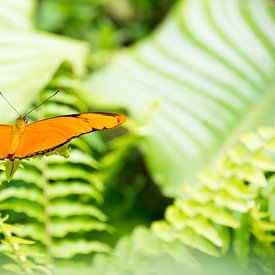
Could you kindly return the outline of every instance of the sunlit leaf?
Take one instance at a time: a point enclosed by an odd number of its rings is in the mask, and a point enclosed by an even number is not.
[[[116,105],[127,108],[132,116],[142,124],[146,125],[147,132],[142,146],[148,166],[154,179],[166,193],[176,195],[180,185],[184,182],[194,183],[197,173],[207,166],[212,159],[221,154],[232,144],[244,129],[252,126],[263,117],[267,109],[272,110],[274,102],[274,83],[275,57],[274,18],[275,6],[264,0],[234,1],[206,0],[185,0],[178,3],[170,15],[151,37],[119,55],[113,63],[97,73],[93,73],[83,87],[83,95],[91,104]],[[257,147],[257,143],[251,138],[252,146]],[[267,120],[272,120],[269,113]],[[95,96],[89,96],[94,92]]]

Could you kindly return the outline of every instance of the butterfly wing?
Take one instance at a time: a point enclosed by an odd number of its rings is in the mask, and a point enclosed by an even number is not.
[[[12,157],[21,159],[51,151],[61,146],[74,138],[89,132],[113,128],[119,126],[125,122],[126,118],[124,115],[113,113],[97,113],[86,113],[71,115],[61,116],[42,120],[28,124],[25,131],[21,138],[20,144]]]
[[[0,160],[1,160],[7,157],[9,148],[11,142],[12,136],[12,127],[14,126],[10,125],[0,124]]]

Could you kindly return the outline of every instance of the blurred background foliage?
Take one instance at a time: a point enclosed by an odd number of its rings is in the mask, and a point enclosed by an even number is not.
[[[63,91],[31,115],[30,120],[71,113],[99,110],[123,112],[129,115],[127,123],[118,129],[84,136],[73,141],[69,158],[66,147],[49,156],[24,161],[11,182],[7,182],[3,172],[0,189],[1,273],[90,274],[240,274],[273,274],[275,266],[275,194],[274,176],[275,166],[275,131],[272,122],[274,116],[275,26],[275,6],[270,0],[184,0],[180,1],[156,0],[57,0],[3,0],[0,6],[0,87],[21,113],[40,102],[58,88]],[[0,111],[4,123],[11,122],[15,116],[6,105]],[[243,134],[248,128],[255,131]]]
[[[63,0],[59,1],[49,0],[40,0],[38,6],[38,14],[36,18],[38,28],[48,31],[87,41],[90,45],[91,55],[89,64],[91,68],[97,68],[107,63],[110,55],[125,46],[129,46],[143,38],[147,35],[160,23],[176,0],[162,0],[158,1],[154,0],[139,0],[135,1],[123,0],[89,0],[71,1]]]

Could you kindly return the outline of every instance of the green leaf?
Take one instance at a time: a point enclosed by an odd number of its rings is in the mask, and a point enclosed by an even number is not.
[[[60,66],[64,64],[71,69],[75,75],[82,75],[85,70],[85,60],[88,49],[86,43],[59,36],[36,31],[31,28],[32,23],[30,20],[30,16],[33,4],[31,0],[17,1],[13,3],[5,0],[1,5],[0,10],[0,29],[1,33],[0,42],[0,79],[2,90],[7,94],[10,101],[19,103],[16,107],[20,113],[24,113],[26,108],[35,98],[38,92],[47,85]],[[10,111],[10,107],[6,104],[2,104],[0,113],[5,116],[6,122],[15,117],[15,113]]]
[[[72,66],[76,74],[82,74],[84,69],[84,60],[86,53],[86,48],[85,44],[70,39],[42,33],[32,32],[23,32],[1,29],[0,48],[1,75],[0,79],[3,89],[8,95],[10,102],[20,102],[16,107],[18,111],[24,113],[25,109],[35,97],[38,91],[46,86],[62,63],[67,62]],[[14,116],[7,104],[2,104],[1,113],[5,113],[6,121]]]
[[[275,6],[264,0],[224,0],[185,0],[178,3],[170,15],[151,37],[119,55],[114,62],[97,73],[93,73],[83,85],[83,97],[92,104],[111,105],[126,107],[132,116],[144,126],[146,135],[141,147],[145,154],[147,164],[155,181],[159,183],[165,193],[177,196],[180,185],[184,182],[194,183],[197,173],[207,166],[211,160],[220,155],[235,141],[243,130],[254,125],[262,118],[268,109],[273,110],[274,100],[275,45],[273,36],[275,25],[274,15]],[[252,146],[257,148],[257,141],[252,139]]]

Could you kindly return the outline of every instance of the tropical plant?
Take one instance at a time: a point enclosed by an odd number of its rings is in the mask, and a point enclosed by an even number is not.
[[[70,158],[65,159],[55,154],[67,155],[68,147],[62,148],[52,156],[23,162],[9,183],[3,174],[0,195],[2,255],[0,259],[2,267],[18,273],[31,273],[37,270],[49,274],[101,273],[110,274],[204,274],[219,270],[219,262],[227,263],[231,272],[270,274],[274,271],[275,193],[274,127],[266,127],[240,137],[245,129],[268,124],[274,115],[274,31],[275,5],[270,0],[179,0],[162,24],[141,42],[116,54],[119,46],[128,44],[145,35],[150,28],[145,28],[139,33],[129,34],[132,24],[120,31],[117,14],[113,14],[105,27],[90,30],[91,15],[83,12],[88,5],[86,1],[64,8],[66,4],[51,0],[41,0],[38,22],[43,28],[86,40],[85,42],[39,30],[35,25],[35,0],[3,0],[0,6],[0,83],[10,101],[15,102],[20,113],[24,113],[28,106],[42,101],[53,89],[60,88],[64,91],[34,113],[32,119],[84,111],[105,106],[104,110],[125,110],[130,114],[126,130],[116,132],[117,137],[105,134],[81,138],[72,143]],[[95,0],[95,22],[107,22],[111,1]],[[46,11],[63,10],[60,18],[51,25]],[[4,123],[15,117],[4,104],[0,111]],[[135,5],[145,11],[154,1],[139,0]],[[96,72],[98,58],[103,57],[107,48],[108,52],[99,64],[111,63]],[[163,208],[170,202],[162,196],[167,195],[175,199],[162,216]],[[85,23],[83,31],[76,32],[76,25]],[[135,227],[139,224],[148,225],[153,222],[150,228]],[[67,26],[68,18],[72,18],[75,25]],[[157,183],[160,191],[152,191],[148,186],[155,188]],[[110,246],[122,235],[114,249]],[[118,0],[117,3],[131,3],[127,0]],[[240,138],[240,144],[231,147]],[[123,236],[134,230],[130,237]],[[132,210],[143,204],[136,212]],[[206,171],[199,180],[198,175]],[[106,7],[106,15],[101,13]]]

